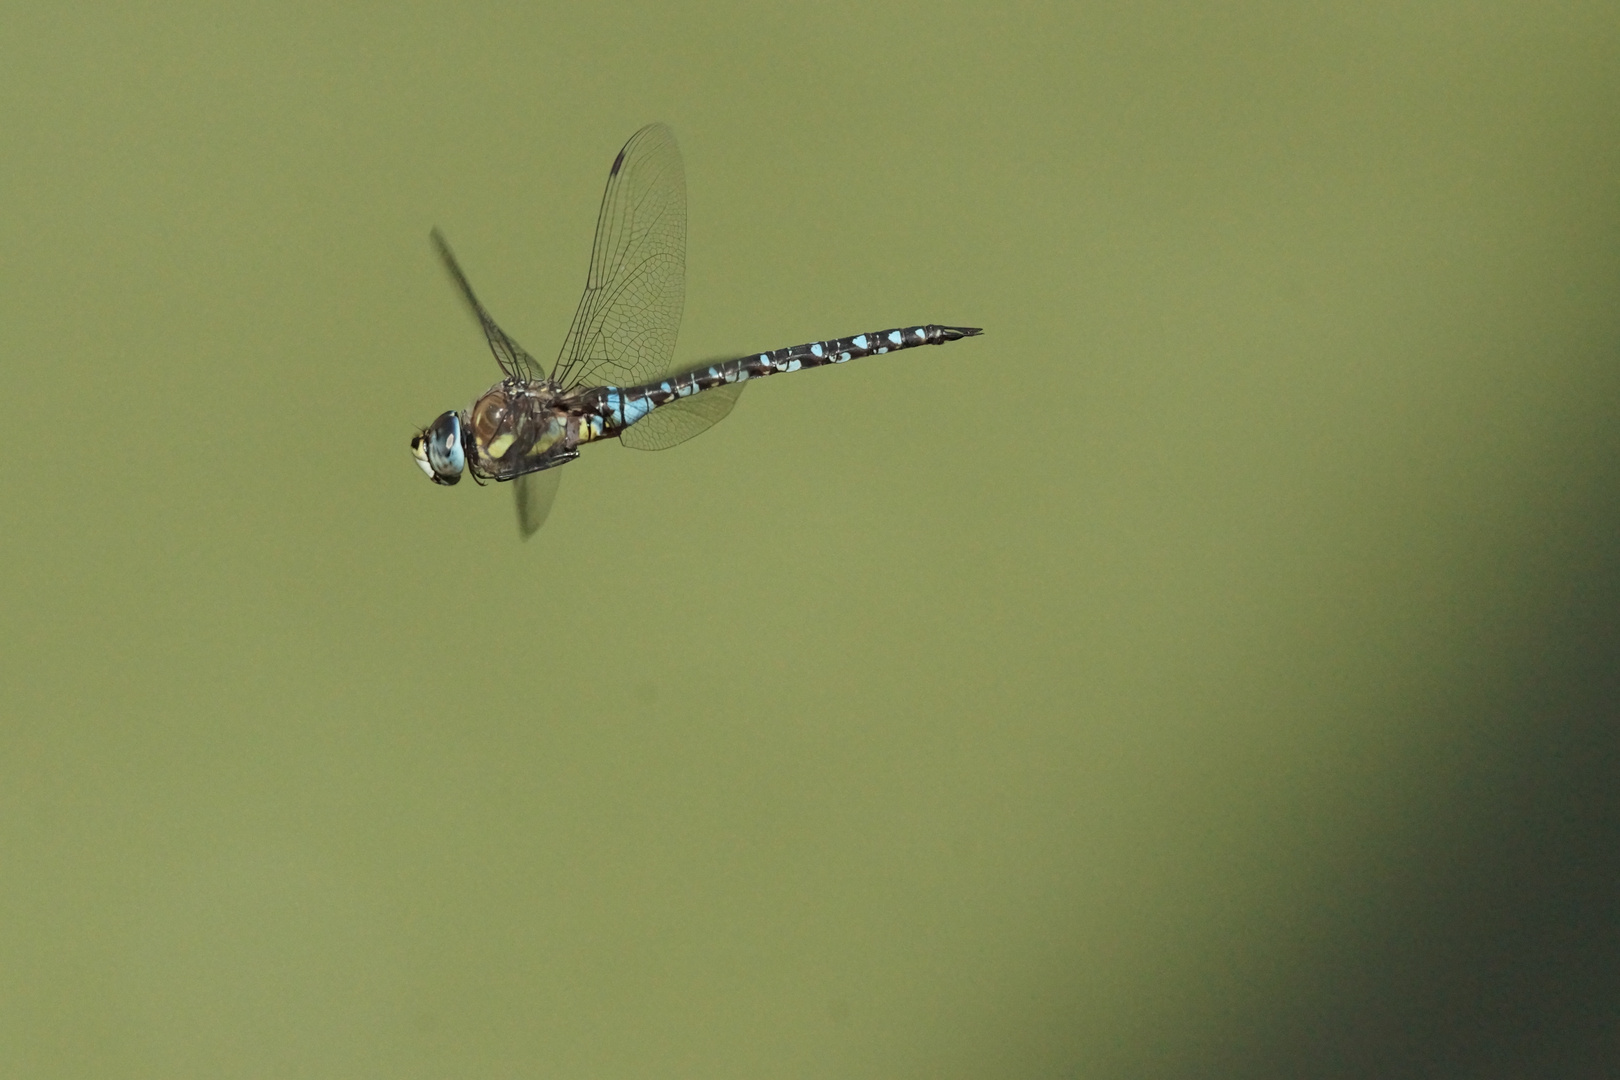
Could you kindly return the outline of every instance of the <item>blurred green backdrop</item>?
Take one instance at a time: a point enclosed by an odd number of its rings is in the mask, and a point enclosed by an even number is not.
[[[1620,553],[1615,494],[1620,473],[1620,11],[1612,4],[964,4],[182,5],[81,7],[8,2],[0,15],[0,391],[8,422],[0,506],[0,1074],[9,1077],[1078,1077],[1611,1075],[1620,1065]],[[604,172],[627,135],[652,119],[671,123],[686,153],[691,221],[682,356],[700,359],[914,321],[984,325],[983,339],[761,383],[715,432],[663,455],[600,446],[571,467],[547,529],[521,545],[505,489],[434,489],[409,461],[408,436],[494,381],[493,363],[428,248],[429,227],[444,228],[496,318],[540,357],[553,356],[580,291]]]

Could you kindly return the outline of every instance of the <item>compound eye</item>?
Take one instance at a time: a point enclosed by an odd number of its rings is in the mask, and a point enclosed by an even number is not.
[[[425,444],[426,462],[430,477],[440,484],[453,484],[457,482],[465,468],[465,455],[462,443],[462,432],[460,416],[451,410],[443,414],[419,437]]]
[[[413,436],[410,444],[413,458],[424,473],[430,479],[434,477],[433,470],[428,458],[426,432]]]

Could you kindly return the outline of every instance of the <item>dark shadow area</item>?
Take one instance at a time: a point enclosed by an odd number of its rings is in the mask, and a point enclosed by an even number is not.
[[[1403,824],[1398,842],[1365,854],[1357,880],[1347,876],[1341,906],[1324,921],[1335,930],[1296,970],[1297,992],[1211,1054],[1200,1074],[1251,1077],[1620,1077],[1620,511],[1620,434],[1610,430],[1582,449],[1592,473],[1572,481],[1584,497],[1564,498],[1566,512],[1529,528],[1541,542],[1523,561],[1538,595],[1520,625],[1500,628],[1502,666],[1476,701],[1454,703],[1438,720],[1454,737],[1457,769],[1437,783],[1429,814]]]

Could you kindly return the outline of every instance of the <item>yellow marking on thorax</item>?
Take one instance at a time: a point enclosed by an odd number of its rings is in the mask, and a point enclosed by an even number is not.
[[[489,458],[498,460],[502,457],[515,441],[515,436],[511,433],[503,433],[490,442],[485,452]]]

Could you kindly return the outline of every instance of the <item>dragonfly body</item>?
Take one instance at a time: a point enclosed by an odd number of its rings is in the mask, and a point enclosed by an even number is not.
[[[652,124],[633,135],[613,164],[603,201],[585,294],[557,363],[547,372],[495,323],[477,299],[447,244],[434,233],[441,257],[477,318],[506,377],[463,412],[446,412],[412,440],[412,451],[424,472],[438,484],[455,484],[465,470],[477,480],[515,481],[520,528],[527,537],[542,524],[556,490],[556,467],[578,458],[582,444],[614,437],[638,449],[663,449],[691,438],[726,416],[748,380],[979,335],[979,328],[926,325],[882,330],[682,368],[670,364],[683,298],[685,198],[679,153],[667,128]]]
[[[607,386],[568,396],[548,381],[503,380],[482,395],[462,421],[469,433],[472,469],[480,478],[502,480],[560,465],[578,456],[576,448],[588,442],[617,437],[658,408],[693,395],[755,379],[930,344],[940,344],[980,333],[977,329],[931,325],[892,329],[790,347],[699,367],[660,381],[626,388]]]

